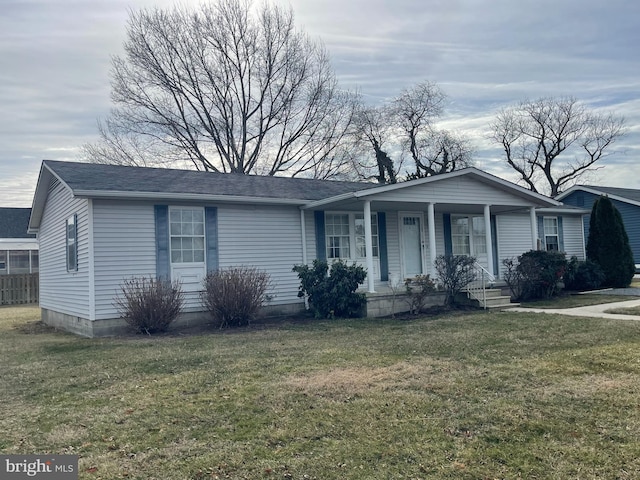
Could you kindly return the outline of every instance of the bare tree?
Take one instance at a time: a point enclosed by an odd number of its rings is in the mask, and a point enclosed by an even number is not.
[[[436,129],[435,120],[442,115],[446,96],[435,83],[422,82],[402,92],[389,103],[380,107],[360,107],[355,122],[360,148],[365,145],[369,152],[373,153],[377,175],[372,175],[381,183],[395,183],[401,172],[410,179],[430,176],[448,172],[472,165],[472,151],[469,141],[462,136],[443,130]],[[405,167],[405,160],[408,156],[413,167]],[[371,154],[364,157],[371,163]],[[395,152],[395,161],[390,157]]]
[[[595,113],[572,97],[563,97],[555,98],[547,97],[532,101],[525,101],[502,110],[491,127],[491,138],[503,147],[507,163],[519,174],[521,179],[529,189],[535,192],[542,192],[555,196],[574,183],[583,173],[598,168],[595,164],[609,153],[610,147],[623,135],[624,119],[613,115],[603,115]]]
[[[274,174],[281,172],[312,175],[319,170],[318,164],[325,162],[331,166],[319,168],[326,177],[340,170],[338,146],[350,126],[354,108],[352,95],[339,90],[325,50],[321,45],[295,29],[292,11],[267,5],[255,10],[247,0],[220,0],[215,3],[202,5],[198,11],[152,9],[130,13],[124,57],[113,58],[112,77],[112,98],[116,107],[101,131],[102,143],[85,147],[86,153],[102,161],[138,163],[149,161],[149,151],[170,161],[179,158],[187,159],[198,169],[223,172]]]
[[[392,127],[389,109],[385,106],[379,107],[369,107],[361,106],[356,114],[354,122],[354,127],[356,134],[355,148],[362,151],[366,150],[370,151],[373,150],[375,161],[375,170],[377,174],[364,176],[368,177],[373,177],[380,183],[396,183],[400,166],[394,163],[388,152],[388,148],[392,134]],[[368,166],[360,162],[359,167],[366,169]]]
[[[463,168],[469,167],[473,165],[472,154],[473,156],[473,150],[468,139],[461,135],[444,130],[431,130],[419,139],[417,149],[420,153],[418,157],[414,158],[415,166],[415,172],[409,174],[409,178],[421,178],[451,172]]]

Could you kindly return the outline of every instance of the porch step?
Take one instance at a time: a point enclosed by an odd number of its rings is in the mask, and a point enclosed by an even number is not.
[[[497,309],[518,306],[518,303],[511,303],[511,297],[507,295],[502,295],[502,290],[498,288],[485,289],[485,303],[484,307],[488,309]],[[475,298],[467,291],[466,294],[470,303],[483,308],[482,301]]]

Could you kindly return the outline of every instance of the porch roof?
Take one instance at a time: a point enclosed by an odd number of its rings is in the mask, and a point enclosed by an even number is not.
[[[435,212],[464,213],[481,213],[485,205],[490,205],[493,213],[503,213],[531,208],[547,208],[562,207],[562,203],[472,167],[449,173],[401,183],[381,186],[359,191],[350,192],[307,203],[302,209],[326,209],[361,210],[363,201],[370,200],[373,208],[380,210],[411,210],[433,202]],[[476,196],[475,190],[483,193]],[[481,190],[472,188],[476,184]]]

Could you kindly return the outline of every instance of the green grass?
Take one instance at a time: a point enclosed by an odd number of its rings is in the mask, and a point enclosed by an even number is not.
[[[0,451],[4,454],[71,453],[80,455],[80,479],[471,479],[518,478],[545,479],[636,478],[640,467],[640,322],[573,318],[552,315],[482,312],[406,320],[379,319],[292,322],[246,330],[212,332],[202,335],[87,339],[53,331],[30,322],[39,315],[34,308],[0,308]]]
[[[640,297],[602,294],[573,294],[569,295],[563,295],[549,299],[524,302],[520,305],[530,308],[548,308],[553,309],[572,308],[599,304],[619,302],[636,299]]]
[[[629,315],[640,316],[640,305],[635,307],[619,308],[615,308],[608,310],[604,311],[607,313],[622,314]]]

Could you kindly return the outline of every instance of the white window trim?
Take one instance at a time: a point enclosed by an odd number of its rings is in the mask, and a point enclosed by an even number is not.
[[[328,261],[336,261],[340,260],[349,261],[359,261],[364,260],[367,256],[357,256],[357,252],[355,220],[357,215],[364,215],[364,212],[342,211],[325,211],[325,226],[327,215],[346,215],[348,216],[350,251],[350,257],[343,257],[337,258],[329,257],[329,248],[327,240],[329,236],[325,228],[325,238],[324,238]],[[378,255],[373,255],[373,259],[379,259],[379,254],[380,250],[379,243],[379,238],[380,234],[379,227],[377,223],[377,212],[372,211],[371,216],[376,218],[376,223],[378,231],[377,235],[372,235],[373,249],[378,251]]]
[[[557,251],[560,251],[559,222],[557,216],[543,216],[543,235],[545,250],[549,251],[547,240],[547,237],[556,237],[556,244],[558,247]],[[556,233],[547,233],[546,228],[546,219],[555,220],[555,227]]]
[[[475,244],[474,237],[486,239],[486,232],[483,232],[477,235],[474,235],[473,226],[473,219],[478,218],[482,219],[482,225],[484,226],[484,215],[462,214],[451,214],[451,218],[452,226],[451,230],[452,242],[452,253],[455,255],[461,255],[474,256],[487,255],[487,246],[485,240],[485,252],[481,253],[475,253]],[[468,233],[467,234],[469,241],[469,252],[461,254],[459,253],[453,253],[454,243],[453,236],[460,237],[464,235],[454,235],[453,230],[453,222],[455,218],[466,218],[467,220]]]
[[[204,207],[198,207],[186,206],[169,206],[168,215],[169,243],[169,255],[170,265],[181,266],[198,266],[206,264],[207,249],[206,238],[206,220]],[[186,209],[193,210],[202,210],[203,226],[203,235],[173,235],[171,232],[171,211],[184,210]],[[172,238],[183,238],[185,237],[198,238],[203,237],[203,261],[181,262],[174,262],[172,257],[171,244]]]

